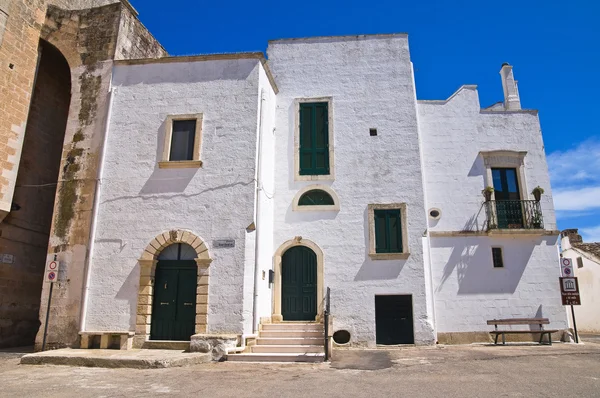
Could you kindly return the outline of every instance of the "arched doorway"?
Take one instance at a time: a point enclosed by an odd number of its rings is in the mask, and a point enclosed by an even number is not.
[[[295,246],[288,249],[282,256],[281,287],[282,316],[284,321],[314,321],[317,315],[317,254],[307,246]]]
[[[196,260],[197,254],[193,247],[185,243],[176,243],[168,246],[158,255],[156,268],[150,338],[152,340],[188,341],[195,332],[197,277],[198,269]]]

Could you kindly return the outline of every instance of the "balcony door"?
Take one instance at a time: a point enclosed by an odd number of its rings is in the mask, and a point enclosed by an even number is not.
[[[523,212],[521,199],[517,175],[517,170],[514,168],[492,168],[492,173],[496,208],[496,212],[498,223],[498,228],[502,229],[523,228]]]

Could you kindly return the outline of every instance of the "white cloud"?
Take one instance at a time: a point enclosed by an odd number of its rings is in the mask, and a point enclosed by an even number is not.
[[[598,226],[586,228],[582,228],[578,231],[582,236],[584,240],[584,242],[600,242],[600,225],[598,225]]]
[[[573,148],[563,151],[557,151],[548,155],[548,164],[553,187],[557,188],[562,187],[569,187],[596,186],[600,187],[600,141],[594,140],[588,140]]]
[[[556,211],[579,211],[595,209],[600,209],[600,186],[570,189],[556,189],[553,195]]]
[[[557,151],[547,155],[548,163],[552,184],[555,207],[561,218],[574,217],[584,211],[590,211],[594,212],[600,210],[600,141],[592,139],[584,142],[577,146],[564,151]]]

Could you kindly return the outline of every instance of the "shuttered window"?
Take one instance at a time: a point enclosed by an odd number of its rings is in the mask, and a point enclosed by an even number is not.
[[[329,111],[327,102],[317,102],[313,103],[300,103],[299,128],[300,135],[299,144],[299,159],[299,175],[326,175],[330,174],[329,144]]]
[[[389,210],[374,210],[375,224],[375,245],[376,253],[402,253],[403,249],[402,239],[401,216],[400,209],[393,209]]]

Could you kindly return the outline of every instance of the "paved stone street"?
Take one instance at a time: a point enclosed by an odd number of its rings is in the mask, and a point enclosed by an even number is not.
[[[496,346],[445,346],[362,351],[354,350],[337,350],[332,364],[208,363],[189,367],[148,370],[85,368],[47,365],[43,366],[19,365],[19,353],[0,353],[0,397],[140,397],[144,396],[273,397],[400,397],[484,397],[495,396],[518,397],[596,397],[600,396],[600,344],[587,342],[581,345],[557,344],[550,346],[524,345]]]

